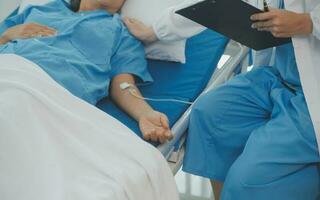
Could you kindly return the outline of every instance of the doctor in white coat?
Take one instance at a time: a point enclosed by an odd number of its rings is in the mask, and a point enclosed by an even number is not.
[[[194,22],[175,13],[178,9],[184,8],[191,5],[204,0],[185,0],[176,6],[169,8],[163,12],[153,24],[150,28],[138,20],[134,19],[127,18],[126,17],[124,21],[131,32],[134,35],[140,40],[146,43],[150,43],[154,42],[158,40],[165,41],[174,41],[186,39],[196,35],[206,29],[202,26]],[[265,50],[259,51],[253,51],[253,62],[255,66],[269,65],[274,63],[273,56],[273,48]],[[263,9],[263,0],[244,0],[252,5],[257,7]],[[280,0],[272,0],[268,2],[270,7],[278,7]]]
[[[263,199],[320,200],[320,175],[319,164],[320,160],[318,144],[320,144],[320,0],[285,0],[280,2],[285,10],[274,9],[269,12],[253,16],[253,27],[263,31],[270,31],[275,37],[292,37],[292,44],[284,45],[276,48],[275,62],[272,67],[260,67],[246,74],[238,76],[219,88],[201,97],[195,105],[191,116],[184,167],[185,171],[212,179],[216,199],[231,200]],[[152,42],[156,40],[175,40],[187,38],[201,32],[204,28],[175,14],[174,11],[192,2],[187,0],[185,4],[167,10],[152,27],[146,27],[141,22],[131,19],[125,19],[125,22],[133,34],[145,42]],[[270,62],[270,52],[264,54],[264,59],[259,60],[260,64],[264,65]],[[262,0],[248,0],[254,5],[258,6],[262,4]]]
[[[186,155],[184,162],[184,170],[191,173],[210,178],[214,185],[216,199],[229,200],[245,200],[249,199],[262,200],[268,199],[291,200],[320,200],[320,183],[319,164],[320,160],[318,144],[320,144],[320,0],[285,0],[281,2],[286,10],[275,9],[252,17],[253,27],[263,31],[270,31],[275,37],[292,37],[292,43],[277,47],[276,52],[275,64],[271,67],[260,67],[246,74],[238,76],[227,83],[203,96],[194,106],[190,121]],[[175,40],[192,36],[203,30],[203,28],[174,14],[174,8],[151,27],[145,27],[138,21],[126,19],[125,22],[134,35],[143,40],[150,42],[158,39],[163,40]]]

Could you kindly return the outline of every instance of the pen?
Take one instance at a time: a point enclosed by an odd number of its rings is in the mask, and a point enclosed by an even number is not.
[[[269,8],[266,0],[263,0],[264,12],[268,12],[269,10]]]

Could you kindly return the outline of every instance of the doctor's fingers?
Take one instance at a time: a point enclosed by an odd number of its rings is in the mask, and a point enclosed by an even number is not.
[[[267,20],[269,21],[264,21],[256,22],[252,24],[252,28],[260,29],[265,28],[269,28],[277,25],[274,23],[274,20]]]
[[[130,28],[134,25],[134,23],[133,20],[135,20],[127,17],[124,17],[122,20],[127,27]]]
[[[283,31],[281,27],[273,26],[269,26],[271,27],[262,27],[256,28],[260,31],[268,31],[274,33],[278,33],[276,34],[281,33],[283,32]]]
[[[259,31],[266,31],[271,32],[271,33],[274,37],[283,38],[289,37],[293,36],[286,32],[283,32],[280,28],[276,27],[270,27],[268,28],[258,28]]]
[[[134,18],[124,17],[122,18],[124,19],[122,19],[125,24],[129,24],[129,25],[141,23],[142,25],[142,22]]]
[[[130,23],[131,18],[127,17],[123,17],[122,20],[124,23]]]
[[[270,8],[270,11],[256,14],[253,15],[249,18],[253,21],[264,21],[269,20],[275,18],[281,14],[279,9]]]
[[[295,35],[292,35],[289,33],[271,32],[274,37],[281,38],[286,38],[294,36]]]

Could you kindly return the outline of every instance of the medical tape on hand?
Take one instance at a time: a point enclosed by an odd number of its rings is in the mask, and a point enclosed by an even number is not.
[[[192,103],[194,102],[190,102],[176,99],[163,99],[147,98],[143,97],[137,93],[137,91],[134,85],[130,84],[131,83],[123,82],[125,83],[121,83],[120,86],[121,89],[124,90],[128,89],[129,93],[133,96],[139,99],[148,101],[161,102],[172,102],[185,104],[190,105],[194,104]]]

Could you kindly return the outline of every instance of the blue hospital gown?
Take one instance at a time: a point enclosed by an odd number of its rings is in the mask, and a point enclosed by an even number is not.
[[[108,89],[112,78],[117,75],[127,73],[135,75],[139,81],[148,82],[153,81],[147,69],[143,46],[131,35],[123,24],[119,15],[117,14],[112,15],[103,10],[87,11],[77,13],[73,12],[63,0],[56,0],[44,6],[33,6],[29,7],[22,13],[8,18],[0,24],[0,35],[8,28],[19,24],[35,22],[55,29],[59,32],[56,36],[46,37],[40,37],[28,39],[18,39],[4,45],[0,46],[0,53],[3,54],[11,53],[19,55],[37,64],[45,71],[56,81],[76,96],[92,104],[96,104],[102,98],[108,96]]]

